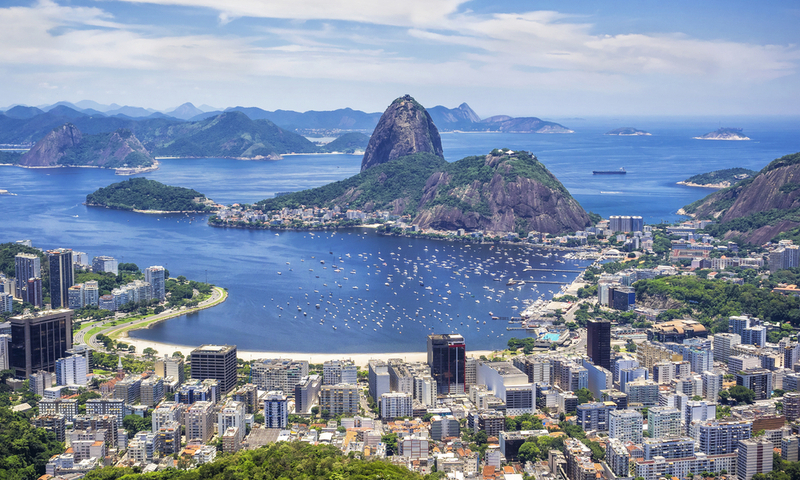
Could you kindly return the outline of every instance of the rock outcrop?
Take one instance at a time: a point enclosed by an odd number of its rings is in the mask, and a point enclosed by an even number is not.
[[[750,138],[744,135],[742,128],[721,128],[713,132],[710,132],[701,136],[693,137],[694,139],[709,140],[750,140]]]
[[[580,230],[590,223],[588,215],[560,182],[533,155],[523,151],[496,150],[487,156],[468,157],[448,165],[445,171],[437,172],[430,176],[425,186],[417,215],[413,223],[421,227],[448,230],[464,229],[469,231],[480,230],[507,232],[519,230],[558,233]]]
[[[140,142],[129,130],[121,129],[113,132],[94,135],[84,135],[74,124],[68,123],[53,130],[38,142],[20,159],[20,166],[39,167],[64,166],[93,166],[109,168],[117,168],[126,165],[130,167],[149,166],[153,164],[154,160]]]
[[[709,218],[717,220],[722,231],[728,237],[741,235],[748,242],[758,244],[771,240],[777,234],[797,227],[800,219],[800,152],[773,161],[756,175],[714,193],[683,208],[686,213],[697,218]]]
[[[399,158],[417,153],[429,153],[443,158],[443,151],[439,133],[430,116],[423,106],[418,103],[408,94],[395,100],[386,110],[381,117],[372,135],[365,151],[361,167],[362,172],[373,167]]]

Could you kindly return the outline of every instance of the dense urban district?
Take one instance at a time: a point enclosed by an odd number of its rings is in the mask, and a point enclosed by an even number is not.
[[[536,234],[498,239],[462,234],[461,241],[513,241],[539,248],[567,248],[570,256],[597,260],[550,301],[529,305],[510,329],[520,331],[504,351],[475,353],[457,331],[418,339],[427,361],[409,362],[383,355],[361,362],[334,355],[320,365],[293,358],[264,358],[244,362],[234,345],[200,345],[189,353],[136,349],[124,341],[124,332],[226,300],[225,289],[177,276],[156,265],[145,268],[64,248],[42,251],[26,240],[0,245],[0,304],[5,322],[0,325],[0,478],[81,479],[154,478],[405,478],[581,480],[643,480],[709,478],[786,480],[800,478],[800,363],[799,248],[788,239],[756,246],[713,237],[710,220],[693,220],[674,225],[644,225],[640,217],[613,216],[573,234],[558,237]]]

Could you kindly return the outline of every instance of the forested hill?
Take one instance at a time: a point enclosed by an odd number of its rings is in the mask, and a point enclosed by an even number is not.
[[[683,211],[697,218],[715,218],[718,222],[705,229],[711,234],[728,238],[740,238],[744,241],[758,245],[774,239],[777,235],[800,227],[800,152],[774,160],[756,175],[740,181],[729,187],[722,189],[684,207]]]
[[[196,190],[180,187],[168,186],[156,181],[143,178],[132,178],[132,179],[110,185],[100,189],[86,196],[86,204],[90,206],[102,206],[113,209],[147,211],[172,212],[199,212],[212,211],[213,207],[195,202],[195,197],[205,199],[204,195]]]
[[[579,230],[589,224],[589,216],[556,177],[534,156],[525,151],[513,152],[506,149],[492,151],[489,155],[468,157],[452,163],[430,153],[418,153],[375,165],[350,178],[321,187],[294,193],[258,202],[257,207],[266,211],[307,206],[374,211],[382,210],[411,217],[414,223],[424,228],[505,231],[534,230],[553,234]]]

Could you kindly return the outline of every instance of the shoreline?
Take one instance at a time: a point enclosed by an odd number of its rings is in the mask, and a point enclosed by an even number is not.
[[[180,214],[184,213],[207,214],[212,214],[216,212],[189,210],[191,211],[170,211],[148,210],[127,209],[110,207],[105,205],[99,204],[92,204],[84,202],[83,205],[90,207],[103,208],[121,211],[125,211],[138,213],[149,214]]]
[[[352,360],[357,366],[366,367],[370,360],[386,360],[396,358],[401,358],[409,362],[427,362],[427,351],[410,352],[337,353],[284,352],[240,349],[237,346],[237,357],[246,361],[261,359],[282,358],[289,358],[295,360],[306,360],[310,363],[323,363],[328,360]],[[193,349],[200,345],[190,346],[138,339],[126,336],[122,342],[135,346],[137,354],[141,353],[145,348],[152,348],[158,352],[158,357],[165,354],[170,355],[176,351],[180,351],[184,356],[188,357]],[[477,357],[481,355],[491,356],[493,352],[498,352],[502,350],[476,350],[467,352],[469,356]]]
[[[718,189],[722,189],[731,186],[731,183],[726,181],[725,182],[708,184],[698,184],[690,182],[684,181],[680,181],[675,184],[680,185],[691,187],[703,188]]]

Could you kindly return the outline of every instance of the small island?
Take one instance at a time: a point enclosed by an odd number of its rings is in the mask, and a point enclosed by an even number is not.
[[[653,134],[645,131],[630,127],[624,127],[609,131],[604,135],[623,136],[649,136]]]
[[[723,169],[696,175],[676,183],[679,185],[694,187],[698,187],[719,189],[726,188],[737,182],[751,177],[759,173],[749,169],[736,167],[738,168]]]
[[[133,211],[140,213],[201,213],[217,211],[218,207],[214,202],[195,190],[181,187],[169,186],[156,181],[143,178],[135,178],[101,188],[86,197],[86,205]]]
[[[751,139],[743,134],[743,129],[739,128],[734,128],[724,127],[717,130],[698,137],[693,137],[694,139],[707,140],[749,140]]]
[[[368,135],[360,132],[349,132],[339,137],[331,142],[324,145],[320,146],[320,150],[327,153],[338,153],[353,154],[357,152],[363,153],[367,146],[370,138]]]

